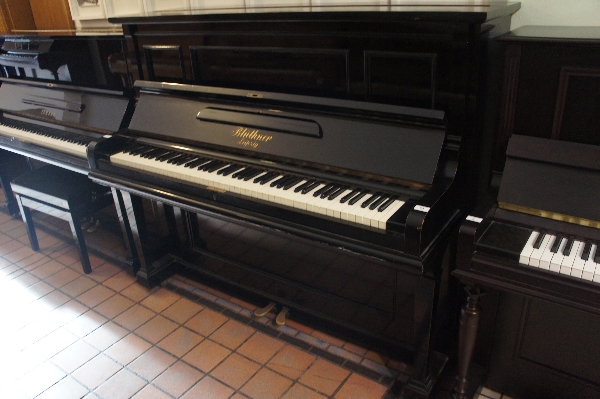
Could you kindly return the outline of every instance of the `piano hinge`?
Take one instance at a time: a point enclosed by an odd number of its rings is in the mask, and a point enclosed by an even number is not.
[[[600,221],[591,220],[574,216],[566,215],[554,212],[548,211],[502,202],[498,202],[498,207],[502,209],[508,210],[555,220],[599,229],[600,227]]]

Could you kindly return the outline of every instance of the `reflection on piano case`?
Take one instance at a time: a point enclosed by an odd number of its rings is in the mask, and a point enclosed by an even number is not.
[[[598,68],[600,31],[596,28],[523,27],[499,39],[507,42],[504,98],[495,168],[498,173],[493,181],[490,198],[475,210],[460,229],[456,276],[468,286],[469,297],[461,315],[458,398],[465,398],[466,378],[472,355],[480,364],[488,366],[486,386],[516,398],[596,398],[600,396],[600,374],[597,366],[600,350],[597,337],[600,330],[600,185],[600,142],[597,107],[599,97],[600,72]],[[501,156],[506,145],[506,157]]]

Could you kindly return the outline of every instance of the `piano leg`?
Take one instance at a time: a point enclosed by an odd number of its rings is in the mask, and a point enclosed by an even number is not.
[[[117,207],[123,219],[124,228],[129,240],[130,251],[133,258],[138,282],[147,287],[152,287],[173,273],[170,263],[170,257],[162,257],[169,249],[180,245],[178,219],[172,206],[159,203],[160,213],[166,220],[168,235],[159,242],[150,242],[146,224],[142,199],[123,190],[118,190],[116,197],[118,203]],[[154,260],[161,259],[160,263]]]
[[[479,305],[479,298],[483,295],[479,287],[471,287],[467,289],[468,296],[467,301],[461,310],[459,335],[458,362],[456,381],[453,396],[454,399],[468,399],[468,372],[473,357],[481,311]]]
[[[415,399],[428,398],[447,362],[447,356],[431,350],[431,333],[434,315],[434,308],[437,301],[437,295],[439,283],[439,276],[434,277],[436,278],[424,280],[415,291],[415,312],[414,316],[415,324],[415,330],[414,334],[417,339],[416,345],[417,349],[414,362],[414,372],[403,389],[402,398],[407,399]]]

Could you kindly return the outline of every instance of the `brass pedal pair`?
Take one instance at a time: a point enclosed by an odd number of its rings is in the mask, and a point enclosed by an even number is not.
[[[254,311],[254,316],[258,318],[262,317],[266,315],[273,310],[276,310],[276,305],[274,302],[270,302],[268,305],[262,308],[259,308]],[[285,325],[287,317],[289,316],[289,308],[283,307],[276,317],[276,324],[281,326]]]

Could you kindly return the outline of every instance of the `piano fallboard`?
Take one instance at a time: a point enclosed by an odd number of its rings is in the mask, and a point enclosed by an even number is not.
[[[105,90],[48,85],[37,82],[15,82],[9,79],[4,79],[0,88],[0,146],[4,149],[79,172],[86,173],[90,170],[87,158],[87,146],[90,142],[108,137],[121,126],[128,117],[129,109],[129,100],[120,92]]]

